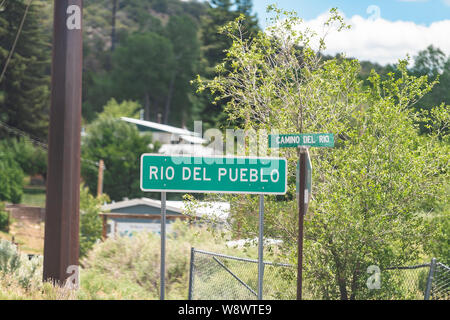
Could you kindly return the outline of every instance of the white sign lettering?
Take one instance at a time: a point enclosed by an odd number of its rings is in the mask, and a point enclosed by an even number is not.
[[[207,168],[196,167],[192,168],[188,167],[183,167],[180,173],[182,181],[212,181],[213,178],[219,182],[224,179],[228,179],[232,182],[269,182],[269,180],[265,177],[263,168],[259,169],[253,168],[228,168],[220,167],[210,170]],[[180,179],[172,166],[166,167],[149,166],[148,176],[150,180],[167,180]],[[273,169],[267,177],[274,183],[278,182],[280,178],[280,173],[278,169]]]

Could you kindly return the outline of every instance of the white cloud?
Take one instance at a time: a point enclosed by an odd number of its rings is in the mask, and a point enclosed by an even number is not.
[[[403,21],[389,21],[381,18],[377,19],[366,19],[358,15],[356,15],[345,21],[352,26],[352,29],[340,32],[334,31],[328,34],[326,39],[327,49],[324,53],[333,54],[345,52],[348,57],[354,57],[360,60],[367,60],[381,64],[396,63],[398,59],[405,58],[408,53],[412,58],[420,51],[431,45],[440,48],[446,55],[450,56],[450,38],[448,32],[450,29],[450,20],[437,21],[428,26],[417,24],[413,22]],[[306,26],[310,27],[320,33],[324,22],[327,18],[329,14],[323,14],[313,20],[305,21]]]
[[[450,6],[450,0],[442,0],[442,1],[445,5]]]

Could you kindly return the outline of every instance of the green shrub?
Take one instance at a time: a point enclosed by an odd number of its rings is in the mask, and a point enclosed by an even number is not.
[[[82,185],[80,189],[80,257],[85,256],[95,243],[102,239],[102,221],[99,214],[101,211],[101,207],[103,203],[109,201],[108,195],[104,194],[100,197],[95,197],[90,194],[88,188]]]
[[[104,291],[108,288],[123,298],[158,299],[160,287],[160,236],[153,233],[142,232],[129,237],[120,237],[108,239],[104,242],[96,244],[83,261],[84,270],[81,276],[81,291],[86,290],[88,296],[95,297],[100,287],[100,283],[104,284],[103,296],[107,297],[113,293]],[[246,252],[234,250],[223,245],[222,239],[217,238],[203,228],[191,227],[180,221],[176,221],[171,225],[173,233],[168,234],[166,260],[166,298],[171,299],[186,299],[188,295],[190,256],[191,247],[210,251],[242,256],[256,258],[256,248],[250,249]],[[133,283],[132,287],[121,287],[123,285]],[[96,286],[89,282],[95,278]]]
[[[9,231],[9,227],[10,221],[8,212],[5,211],[5,208],[4,203],[0,202],[0,231],[4,231],[7,232]]]
[[[83,300],[109,300],[113,299],[116,300],[121,299],[132,300],[155,299],[159,298],[156,296],[152,295],[137,283],[125,277],[116,278],[108,276],[106,276],[98,271],[89,269],[81,271],[81,287],[77,294],[77,298]]]
[[[32,288],[37,292],[41,291],[43,289],[42,274],[43,261],[42,256],[36,256],[31,259],[30,260],[26,254],[21,254],[13,243],[5,240],[0,240],[0,281],[0,291],[5,290],[17,293],[22,291],[24,292]],[[8,296],[8,298],[14,298],[14,296]]]
[[[21,264],[20,254],[19,253],[16,246],[10,242],[2,239],[0,241],[0,273],[15,273],[19,268]]]
[[[14,276],[18,284],[23,288],[29,288],[33,284],[40,283],[42,272],[42,256],[36,256],[31,259],[30,260],[26,254],[21,254],[13,243],[5,240],[0,240],[0,273],[4,276],[8,274]]]
[[[46,151],[39,147],[34,145],[30,141],[23,138],[18,139],[12,139],[4,140],[0,142],[0,149],[5,150],[11,154],[15,162],[19,165],[22,170],[26,175],[30,175],[41,174],[45,178],[47,170],[47,151]]]
[[[24,175],[22,170],[18,163],[16,162],[12,153],[4,149],[0,149],[0,201],[10,201],[13,203],[20,203],[23,192],[23,179]]]

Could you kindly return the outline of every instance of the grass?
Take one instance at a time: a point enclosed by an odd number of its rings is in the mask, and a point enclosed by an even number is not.
[[[0,239],[11,241],[14,236],[14,242],[18,244],[21,252],[28,254],[33,254],[42,255],[44,246],[44,223],[37,224],[26,220],[21,221],[13,221],[10,227],[9,233],[4,232],[0,230]]]
[[[121,299],[159,299],[160,263],[160,235],[149,233],[140,233],[131,237],[121,237],[114,239],[108,239],[104,242],[96,245],[86,258],[82,260],[83,269],[81,273],[81,288],[80,293],[83,298],[87,297],[97,299],[109,299],[115,297]],[[223,240],[215,237],[204,229],[188,226],[178,220],[172,226],[177,235],[168,235],[167,244],[166,271],[166,299],[187,299],[188,293],[190,254],[191,246],[201,249],[231,254],[232,249],[226,247]],[[257,251],[253,248],[247,252],[241,252],[243,256],[255,258]]]
[[[37,224],[26,220],[18,220],[12,219],[9,232],[8,233],[0,231],[0,239],[11,241],[14,236],[14,242],[18,244],[21,252],[28,254],[34,254],[41,255],[43,254],[44,240],[44,223]],[[21,204],[31,206],[45,208],[46,191],[45,186],[40,186],[30,185],[30,177],[25,177],[24,182],[25,186]]]
[[[44,223],[36,224],[26,220],[20,221],[14,221],[10,228],[9,234],[15,236],[15,242],[19,244],[20,251],[25,253],[42,255],[44,246]]]
[[[87,256],[81,260],[81,285],[78,291],[68,291],[42,282],[42,268],[38,271],[37,279],[29,288],[23,288],[17,278],[0,276],[0,299],[47,299],[116,300],[155,300],[159,298],[160,237],[155,234],[141,233],[132,237],[121,237],[97,243]],[[225,247],[223,239],[212,236],[207,230],[186,226],[179,222],[174,225],[177,235],[168,237],[166,265],[166,299],[185,300],[188,295],[190,252],[191,246],[208,251],[254,259],[257,255],[256,248],[237,249]],[[210,299],[229,297],[230,292],[237,294],[235,298],[243,298],[238,294],[243,288],[213,262],[204,264],[200,256],[196,256],[196,266],[195,297]],[[422,268],[413,270],[393,270],[383,274],[381,296],[375,295],[371,299],[423,299],[423,288],[428,269]],[[275,268],[271,270],[267,267],[265,271],[265,284],[271,291],[281,293],[273,296],[266,292],[265,299],[293,299],[295,295],[295,278],[284,277],[284,269]],[[256,288],[256,266],[227,260],[220,258],[222,262],[248,284]],[[308,292],[304,292],[304,299],[310,299]],[[267,252],[267,260],[272,260],[272,256]],[[0,232],[0,237],[10,236]],[[394,285],[386,287],[388,283]],[[393,281],[388,282],[386,277]]]
[[[97,243],[85,258],[81,260],[82,268],[80,272],[81,278],[80,290],[71,293],[49,285],[39,280],[42,274],[42,265],[33,278],[33,284],[25,289],[20,283],[20,273],[6,277],[0,275],[0,299],[72,299],[95,300],[104,299],[119,300],[148,299],[152,300],[159,299],[160,261],[160,238],[157,234],[141,233],[131,237],[120,237],[116,239],[108,239],[104,242]],[[166,299],[187,299],[188,293],[188,282],[190,255],[191,246],[201,249],[231,254],[234,250],[225,246],[223,239],[218,239],[203,229],[188,226],[178,220],[173,226],[177,232],[176,236],[168,234],[166,268]],[[240,255],[244,257],[255,258],[257,249],[252,248],[247,251],[241,251]],[[228,278],[223,280],[228,282]]]
[[[41,208],[45,207],[46,194],[46,190],[45,187],[37,186],[25,186],[24,188],[24,192],[22,198],[21,204],[25,204],[31,206],[41,207]]]

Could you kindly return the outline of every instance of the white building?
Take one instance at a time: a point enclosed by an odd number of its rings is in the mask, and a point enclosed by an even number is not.
[[[222,151],[219,150],[220,153],[215,152],[214,148],[205,147],[204,144],[208,142],[205,138],[204,140],[199,133],[193,132],[183,128],[179,128],[168,125],[153,122],[140,119],[136,119],[125,117],[121,117],[121,120],[137,125],[139,131],[144,132],[151,132],[153,141],[162,143],[158,153],[165,155],[192,155],[201,156],[222,155]]]
[[[139,131],[144,132],[152,132],[153,140],[158,141],[163,144],[176,143],[180,142],[181,137],[189,137],[196,138],[197,143],[203,143],[204,141],[197,134],[186,129],[174,127],[172,126],[154,122],[144,120],[125,117],[121,117],[120,119],[129,123],[136,124]]]

